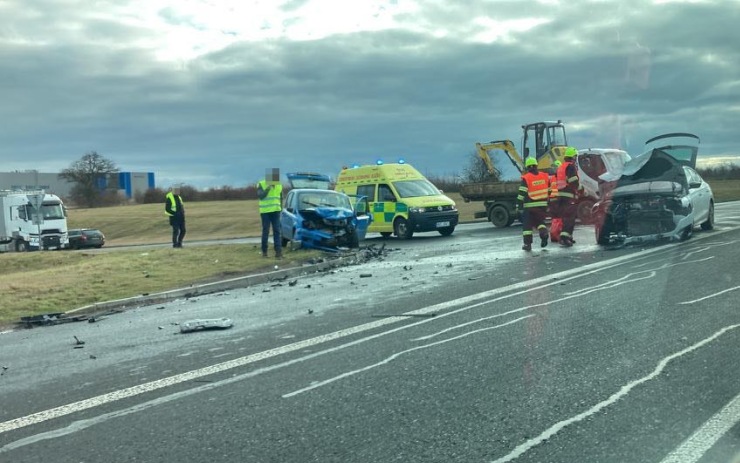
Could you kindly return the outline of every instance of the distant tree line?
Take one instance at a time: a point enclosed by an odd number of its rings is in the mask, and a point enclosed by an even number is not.
[[[705,180],[736,180],[740,179],[740,166],[731,163],[727,163],[718,166],[710,167],[698,168],[697,171]]]

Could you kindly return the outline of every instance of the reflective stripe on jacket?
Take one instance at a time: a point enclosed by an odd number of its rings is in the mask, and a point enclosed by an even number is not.
[[[259,210],[260,214],[281,211],[281,201],[282,185],[279,183],[275,184],[268,192],[266,180],[261,180],[258,185],[262,188],[263,191],[267,191],[267,195],[262,199],[259,200]]]
[[[547,207],[547,203],[549,192],[549,175],[545,172],[539,172],[535,174],[528,172],[522,175],[522,183],[519,189],[518,201],[524,203],[523,208],[540,207]]]

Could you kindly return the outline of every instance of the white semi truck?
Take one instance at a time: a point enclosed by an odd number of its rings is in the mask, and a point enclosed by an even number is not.
[[[58,196],[46,193],[42,190],[24,191],[12,190],[0,190],[0,252],[21,252],[35,250],[63,249],[69,247],[66,209],[62,201]]]

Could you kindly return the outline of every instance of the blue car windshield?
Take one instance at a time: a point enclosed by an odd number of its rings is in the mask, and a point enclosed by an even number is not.
[[[301,193],[298,198],[299,209],[301,210],[319,207],[328,207],[352,209],[348,196],[332,191],[326,191],[314,190],[316,191],[305,192]]]
[[[435,196],[441,194],[435,186],[427,180],[423,179],[418,180],[413,180],[392,182],[399,195],[403,198],[427,196]]]

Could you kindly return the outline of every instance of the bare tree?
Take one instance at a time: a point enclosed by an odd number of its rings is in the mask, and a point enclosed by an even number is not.
[[[72,163],[70,167],[65,169],[60,173],[60,177],[69,181],[75,183],[71,191],[71,196],[74,202],[90,207],[94,207],[102,205],[101,200],[105,195],[105,182],[108,175],[119,171],[115,163],[99,154],[95,151],[91,151],[82,156],[80,159]]]
[[[463,171],[462,178],[464,182],[477,183],[491,181],[497,181],[501,175],[496,169],[493,174],[489,173],[485,162],[480,158],[476,152],[471,152],[468,157],[468,162]]]

